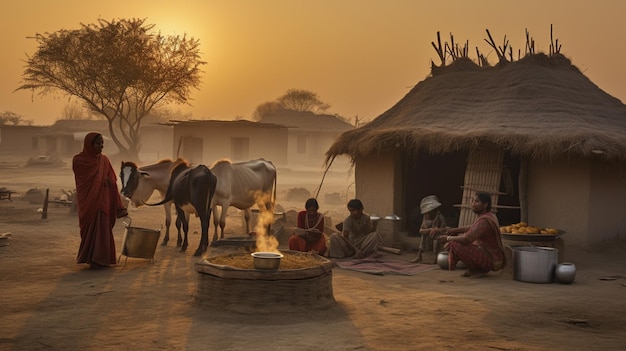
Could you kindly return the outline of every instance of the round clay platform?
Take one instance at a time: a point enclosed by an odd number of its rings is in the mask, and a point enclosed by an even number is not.
[[[210,257],[195,264],[195,268],[199,275],[199,279],[197,291],[197,299],[200,305],[243,313],[266,313],[287,312],[297,310],[310,310],[327,309],[335,304],[332,286],[332,273],[333,263],[325,258],[320,256],[314,255],[317,262],[309,268],[295,269],[262,270],[256,269],[244,269],[210,263]],[[285,255],[299,255],[304,253],[293,251],[280,251]],[[250,253],[241,253],[242,256]]]

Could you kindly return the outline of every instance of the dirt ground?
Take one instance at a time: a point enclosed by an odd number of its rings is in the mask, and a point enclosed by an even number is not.
[[[30,188],[49,189],[51,198],[61,195],[61,189],[74,189],[70,168],[0,168],[0,186],[16,191],[12,201],[0,200],[0,234],[10,232],[12,237],[0,241],[0,331],[0,350],[380,350],[622,350],[626,344],[624,297],[626,292],[626,242],[612,242],[592,248],[566,246],[565,260],[576,264],[577,274],[574,284],[533,284],[512,280],[512,269],[477,279],[459,277],[461,271],[450,272],[437,269],[412,276],[369,274],[335,268],[332,276],[335,304],[329,309],[271,313],[239,313],[200,304],[196,292],[199,274],[193,266],[200,258],[192,256],[199,241],[199,234],[191,234],[188,252],[179,252],[173,243],[157,247],[154,263],[134,257],[110,269],[94,270],[74,262],[80,239],[77,220],[65,206],[51,204],[46,220],[37,211],[42,205],[21,199]],[[301,186],[314,191],[322,176],[292,173],[279,176],[279,203],[286,209],[299,209],[299,202],[280,201],[290,187]],[[135,226],[157,229],[163,221],[163,208],[143,207],[129,210]],[[335,191],[349,197],[350,182],[344,177],[334,177],[322,193]],[[337,222],[347,215],[343,204],[328,205],[321,201],[322,212],[327,208]],[[227,236],[240,236],[242,232],[240,217],[233,215],[228,219]],[[119,255],[124,227],[120,222],[114,229]],[[411,260],[415,253],[408,252],[395,258]],[[197,220],[192,220],[190,232],[199,231]]]

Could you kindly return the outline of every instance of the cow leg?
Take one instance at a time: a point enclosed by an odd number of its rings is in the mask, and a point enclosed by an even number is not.
[[[175,224],[177,231],[177,245],[175,246],[180,247],[182,244],[182,230],[181,228],[183,224],[184,216],[182,219],[181,217],[177,215],[176,221]]]
[[[214,231],[214,235],[212,241],[213,242],[217,241],[218,239],[218,228],[219,222],[218,211],[218,207],[219,206],[215,205],[213,207],[213,217]],[[223,212],[223,207],[222,210]]]
[[[208,246],[208,231],[209,225],[210,213],[209,211],[208,216],[204,215],[200,217],[201,225],[201,233],[202,231],[200,243],[195,253],[194,252],[194,256],[199,256],[207,250]]]
[[[165,203],[164,206],[166,220],[165,221],[166,232],[161,245],[167,245],[167,244],[169,240],[170,227],[171,223],[171,203]]]
[[[226,222],[226,218],[228,210],[230,206],[230,205],[223,204],[221,207],[221,213],[219,218],[220,232],[220,239],[223,239],[224,237],[224,230]]]
[[[250,233],[251,231],[250,221],[251,215],[251,209],[249,208],[247,208],[243,210],[244,214],[245,224],[246,235]]]
[[[186,251],[188,244],[188,240],[189,220],[188,216],[180,207],[176,206],[177,211],[177,215],[180,220],[181,221],[184,234],[184,241],[183,239],[182,244],[180,247],[180,251],[182,252]],[[179,239],[180,241],[180,237],[179,235]]]

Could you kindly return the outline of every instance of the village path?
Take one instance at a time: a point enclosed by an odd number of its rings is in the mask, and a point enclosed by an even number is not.
[[[154,264],[142,259],[129,258],[126,264],[103,270],[93,270],[74,262],[79,239],[76,217],[69,215],[67,207],[51,206],[45,221],[37,211],[40,205],[19,200],[0,202],[0,233],[12,232],[7,245],[0,247],[0,350],[246,350],[254,348],[261,350],[578,350],[621,350],[626,343],[624,307],[626,243],[615,242],[589,249],[567,247],[565,259],[576,264],[578,271],[574,284],[530,284],[513,280],[510,271],[477,279],[460,278],[458,273],[436,269],[413,276],[374,275],[334,268],[332,282],[336,303],[330,309],[269,313],[234,313],[215,306],[200,305],[197,300],[198,273],[193,268],[198,258],[191,256],[199,240],[197,233],[190,236],[190,249],[182,254],[172,245],[157,247]],[[65,171],[50,170],[2,169],[2,185],[23,192],[31,188],[71,189],[72,182]],[[163,219],[162,208],[131,209],[132,222],[141,227],[158,227]],[[236,216],[229,216],[227,235],[239,235],[241,220]],[[115,227],[116,244],[120,247],[124,228],[121,224]],[[413,258],[412,252],[394,257],[405,260]],[[197,221],[191,221],[191,233],[199,231]]]

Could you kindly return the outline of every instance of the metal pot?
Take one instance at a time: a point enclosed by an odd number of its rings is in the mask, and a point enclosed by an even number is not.
[[[448,270],[449,268],[448,255],[449,253],[447,251],[443,251],[438,253],[437,258],[437,263],[440,267],[440,268],[444,270]],[[462,261],[458,261],[455,268],[462,269],[466,269],[467,267]]]
[[[437,263],[441,269],[446,270],[450,269],[449,268],[448,257],[448,252],[446,251],[441,251],[443,252],[439,252],[437,256]]]
[[[256,269],[267,270],[276,270],[279,268],[281,259],[283,256],[283,254],[274,252],[255,252],[251,254],[254,260],[254,265]]]
[[[572,283],[574,281],[576,274],[576,267],[573,263],[569,263],[565,262],[567,263],[562,263],[557,265],[555,269],[555,278],[559,283],[568,284]]]
[[[144,228],[130,226],[131,222],[130,217],[125,217],[124,222],[126,227],[122,241],[122,248],[120,256],[117,261],[119,261],[122,255],[129,257],[138,258],[153,259],[160,236],[162,230],[155,230]]]
[[[552,283],[554,280],[554,274],[558,258],[558,249],[547,247],[513,247],[514,274],[514,279],[522,282],[539,283]]]

